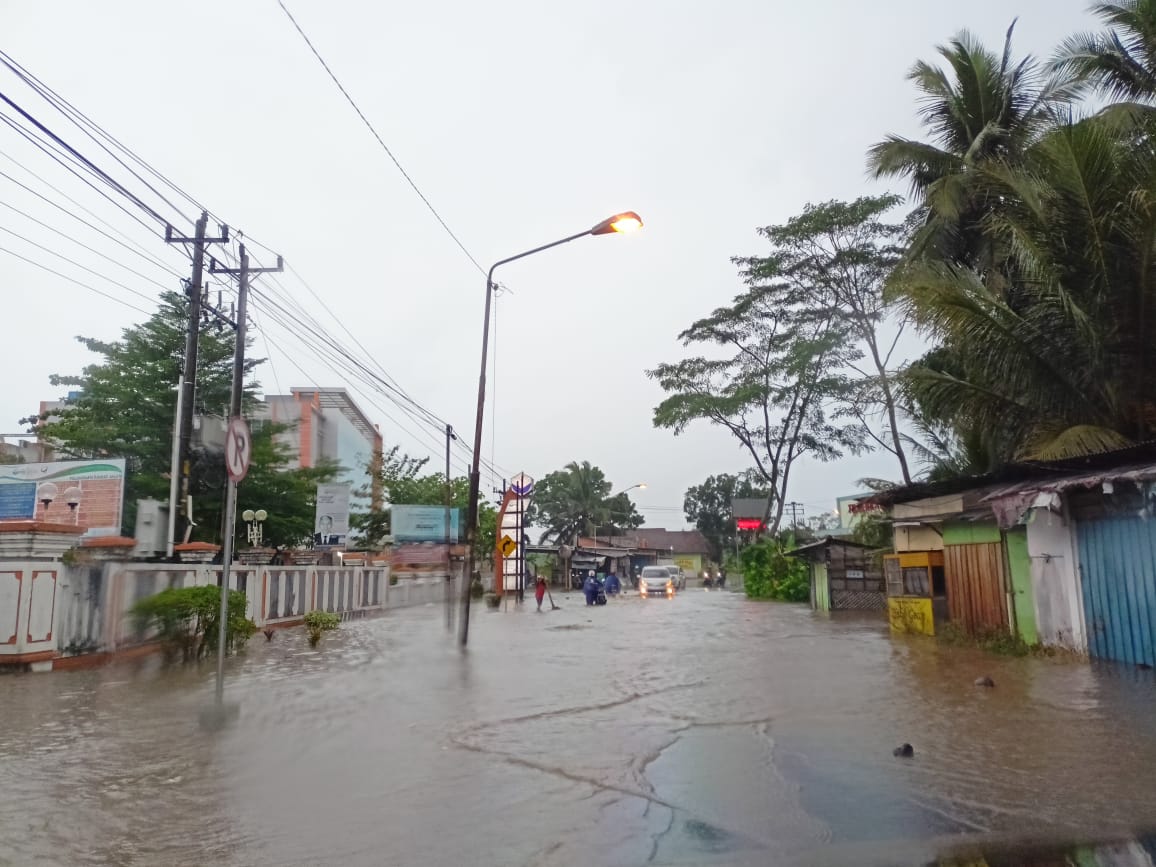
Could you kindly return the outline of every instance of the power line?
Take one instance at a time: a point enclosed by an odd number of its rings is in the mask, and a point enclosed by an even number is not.
[[[85,271],[111,283],[151,303],[156,300],[140,292],[125,284],[111,278],[77,262],[70,258],[1,225],[0,230],[9,234],[41,250],[59,258]]]
[[[423,438],[420,434],[416,433],[391,415],[375,401],[363,394],[359,396],[363,401],[378,411],[395,425],[396,429],[407,433],[416,442],[422,442]],[[311,376],[278,344],[265,335],[266,340],[284,353],[286,358],[292,366],[317,388],[321,388]],[[441,445],[433,441],[432,437],[426,437],[422,445],[431,446],[435,452],[440,449]],[[458,467],[462,468],[465,464],[459,461]],[[275,317],[271,316],[272,321],[276,321]]]
[[[147,230],[153,231],[153,227],[123,205],[107,192],[82,175],[74,166],[68,164],[59,153],[52,149],[42,141],[17,124],[7,115],[0,111],[0,121],[2,121],[36,147],[127,215]],[[165,221],[161,220],[161,225],[166,225]]]
[[[128,302],[60,272],[6,248],[0,247],[0,252],[9,254],[29,264],[42,269],[59,277],[89,290],[110,300],[141,313],[146,316],[151,316],[152,314]]]
[[[165,225],[169,222],[153,209],[73,147],[1,91],[0,100],[7,104],[53,142],[107,185],[134,204],[141,210],[153,217],[160,225]],[[15,129],[23,133],[25,132],[5,114],[4,119]],[[26,134],[25,138],[33,139]]]
[[[419,417],[406,405],[400,402],[392,391],[383,390],[380,381],[362,368],[351,367],[347,359],[339,354],[331,347],[320,347],[307,340],[302,343],[329,368],[340,375],[344,374],[373,388],[391,401],[399,409],[420,427],[430,429],[426,434],[424,443],[430,446],[435,453],[441,450],[443,444],[434,441],[432,434],[434,430],[440,431],[437,421],[432,421],[427,417]],[[300,321],[294,319],[289,312],[277,307],[262,306],[270,319],[281,327],[290,335],[299,340],[300,334],[292,327],[295,321],[300,328]],[[392,422],[418,440],[423,439],[396,419],[375,402],[368,399],[366,402],[378,409]],[[255,292],[254,304],[259,303]],[[301,369],[295,362],[290,359],[294,366]]]
[[[58,94],[25,69],[6,53],[0,50],[0,62],[69,120],[128,172],[188,223],[194,222],[174,204],[107,147],[91,130],[95,130],[122,149],[127,150],[99,126]],[[193,200],[153,170],[153,173],[191,202]],[[136,160],[144,166],[143,162],[133,155]]]
[[[401,164],[363,112],[330,68],[282,0],[278,0],[279,5],[313,54],[385,152],[409,184],[438,222],[459,248],[482,274],[486,274],[486,270],[468,250],[463,243],[451,229]]]
[[[6,154],[0,154],[70,203],[128,241],[128,244],[116,238],[39,192],[4,172],[0,171],[0,175],[51,206],[87,226],[111,241],[167,271],[179,279],[181,275],[152,254],[126,234],[41,177],[33,171]]]
[[[1,200],[0,206],[6,207],[29,220],[58,235],[74,243],[97,256],[104,259],[157,286],[166,291],[172,288],[161,283],[105,254],[52,226]]]

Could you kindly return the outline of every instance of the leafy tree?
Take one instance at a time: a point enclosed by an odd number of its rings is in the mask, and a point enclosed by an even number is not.
[[[640,527],[643,521],[625,491],[611,497],[612,485],[606,478],[602,470],[586,461],[569,463],[563,469],[546,475],[535,484],[535,492],[526,520],[527,524],[544,528],[542,539],[568,544],[580,535],[593,533],[597,527]]]
[[[751,458],[759,483],[770,490],[773,504],[769,530],[777,533],[794,464],[805,455],[825,462],[864,448],[865,434],[861,427],[831,416],[831,407],[850,398],[854,387],[845,374],[848,365],[861,357],[844,316],[838,310],[817,305],[805,279],[797,278],[793,269],[810,244],[806,228],[791,223],[759,230],[774,245],[770,256],[736,259],[748,288],[731,303],[692,325],[679,336],[685,346],[700,346],[711,353],[661,365],[647,372],[668,395],[654,411],[654,426],[670,429],[677,435],[693,422],[704,421],[727,429]]]
[[[754,599],[766,599],[790,602],[806,602],[810,595],[809,571],[806,562],[785,555],[783,547],[777,539],[769,538],[744,548],[741,555],[744,589],[748,597]]]
[[[68,406],[54,413],[58,420],[45,423],[40,432],[63,456],[81,459],[117,456],[126,460],[125,505],[123,531],[131,534],[135,524],[136,501],[141,498],[168,499],[170,466],[177,383],[182,372],[188,299],[177,292],[163,293],[157,311],[145,323],[124,329],[120,340],[109,342],[79,336],[77,340],[101,359],[76,375],[52,375],[51,385],[72,387],[81,393]],[[228,405],[232,370],[233,336],[207,328],[202,334],[199,346],[195,412],[221,414]],[[192,493],[198,504],[201,496],[213,493],[194,476]],[[245,397],[252,400],[255,383],[248,382]],[[251,359],[246,366],[248,374],[260,363]]]
[[[381,548],[391,532],[390,506],[396,504],[441,506],[445,504],[445,475],[441,473],[421,474],[422,469],[429,463],[429,457],[417,458],[404,454],[396,444],[369,465],[369,471],[376,474],[381,487],[383,503],[380,508],[371,508],[352,517],[352,524],[359,532],[362,543],[372,548]],[[491,555],[496,545],[496,510],[480,497],[478,514],[479,522],[474,555],[481,560]],[[467,512],[469,497],[469,481],[465,476],[450,479],[451,507],[459,509],[463,519]],[[368,485],[357,492],[364,500],[371,496]]]
[[[806,529],[816,536],[832,530],[838,529],[840,525],[840,521],[837,514],[825,513],[810,516],[805,519]]]
[[[847,357],[855,376],[839,414],[856,420],[871,444],[895,455],[904,483],[912,481],[900,423],[901,392],[890,360],[906,325],[904,318],[893,324],[895,334],[886,343],[880,331],[888,319],[888,305],[884,297],[885,282],[902,254],[903,226],[885,222],[884,215],[900,204],[899,196],[862,197],[852,202],[831,201],[806,207],[804,213],[789,220],[786,225],[763,230],[775,248],[770,257],[743,259],[745,266],[756,276],[767,270],[771,280],[781,276],[803,293],[803,303],[813,308],[813,317],[834,311],[841,319],[841,329],[861,351],[862,359]]]
[[[692,523],[704,535],[711,547],[711,556],[714,562],[721,562],[724,555],[734,548],[736,531],[732,514],[732,501],[737,498],[760,498],[769,496],[766,488],[757,487],[748,474],[737,475],[721,474],[709,477],[701,484],[688,489],[684,498],[684,513],[688,522]]]
[[[402,498],[407,492],[405,486],[410,485],[429,461],[429,457],[415,458],[403,453],[398,445],[394,445],[379,458],[370,460],[367,470],[380,484],[383,503],[401,502],[409,502]],[[371,505],[366,511],[358,512],[351,516],[351,524],[358,533],[362,543],[371,548],[381,548],[390,534],[389,511],[385,506],[377,507]],[[359,500],[372,502],[372,483],[353,492]]]
[[[264,509],[269,515],[263,525],[263,544],[272,547],[295,547],[309,543],[314,535],[317,485],[338,480],[341,468],[333,462],[323,461],[312,467],[293,467],[296,454],[277,437],[292,426],[279,424],[266,424],[253,429],[251,436],[252,447],[249,473],[237,488],[237,518],[234,543],[236,547],[244,547],[247,529],[239,516],[247,509]],[[194,469],[195,475],[207,489],[220,492],[217,497],[206,496],[195,511],[199,538],[220,543],[223,524],[224,492],[228,478],[220,452],[202,452]]]
[[[168,499],[176,388],[183,366],[188,301],[181,293],[169,292],[161,295],[157,311],[144,323],[124,329],[120,340],[107,342],[81,337],[76,339],[101,358],[77,375],[53,375],[50,382],[79,390],[78,397],[45,421],[39,431],[66,457],[80,458],[118,457],[126,460],[125,507],[122,531],[130,535],[135,526],[136,501],[141,498]],[[334,479],[338,468],[331,465],[291,470],[292,453],[275,438],[286,426],[266,425],[254,432],[250,472],[238,488],[238,510],[265,508],[269,514],[264,536],[270,544],[295,545],[312,536],[316,484]],[[201,415],[226,415],[229,402],[235,335],[211,327],[200,331],[195,412]],[[220,542],[226,478],[223,455],[217,449],[193,448],[191,476],[196,540]],[[248,358],[242,411],[251,411],[259,385],[251,375],[264,360]]]

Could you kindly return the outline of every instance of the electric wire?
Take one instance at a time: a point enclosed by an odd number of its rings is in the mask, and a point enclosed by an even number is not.
[[[129,242],[122,241],[89,222],[63,206],[8,174],[0,170],[0,176],[6,179],[60,211],[87,226],[116,244],[158,266],[178,278],[182,276],[125,233],[114,226],[47,181],[39,175],[14,159],[10,155],[0,152],[0,156],[3,156],[70,203]]]
[[[154,231],[153,227],[131,211],[115,198],[86,177],[74,166],[65,161],[59,153],[18,124],[6,114],[0,112],[0,121],[2,121],[36,147],[131,218],[147,230]],[[161,225],[168,225],[162,219]]]
[[[408,183],[437,221],[479,272],[485,275],[487,272],[448,225],[390,149],[372,124],[329,66],[282,0],[278,0],[279,5],[315,57],[348,102]]]
[[[354,376],[368,386],[379,391],[419,426],[435,426],[440,434],[446,423],[410,396],[373,356],[304,279],[295,271],[291,271],[295,277],[365,355],[364,359],[359,358],[337,341],[297,303],[299,313],[286,308],[284,314],[327,346],[328,355],[306,342],[322,360]],[[36,129],[39,135],[23,127],[6,114],[0,113],[0,119],[35,147],[149,231],[154,231],[149,224],[123,206],[104,189],[92,182],[82,171],[88,173],[163,225],[171,225],[157,211],[46,125],[4,93],[0,92],[0,98]],[[207,209],[189,194],[146,162],[69,102],[26,70],[4,52],[0,52],[0,62],[60,113],[153,194],[187,222],[192,222],[178,207],[109,148],[104,142],[111,144],[151,175],[193,205],[208,213]],[[349,94],[344,89],[286,8],[281,4],[300,34],[414,190],[461,249],[479,270],[483,270],[441,217],[389,149]],[[11,176],[3,175],[9,180],[127,249],[166,270],[166,266],[140,249],[134,250]],[[3,230],[82,269],[149,301],[153,300],[130,287],[9,230]],[[3,251],[148,316],[147,311],[9,250]],[[146,280],[154,281],[57,229],[29,216],[33,221]],[[90,215],[126,238],[124,234],[20,163],[13,160],[20,167]],[[453,440],[456,446],[472,457],[472,450],[459,440]],[[292,323],[279,322],[288,333],[298,338]],[[492,461],[481,461],[492,475],[497,471]],[[248,241],[272,252],[268,246],[249,237]],[[380,375],[369,368],[365,360],[380,369]],[[269,349],[267,329],[260,331]],[[277,280],[285,296],[292,297]],[[399,424],[400,428],[413,435],[412,431]],[[222,259],[230,255],[223,251]]]
[[[444,423],[433,421],[427,416],[419,416],[407,405],[400,402],[392,391],[383,391],[380,380],[361,368],[351,367],[346,358],[338,353],[332,347],[322,348],[307,340],[301,343],[321,360],[324,364],[335,372],[349,377],[360,382],[381,394],[392,403],[413,422],[430,431],[425,441],[428,445],[433,433],[444,434]],[[256,298],[257,293],[254,292],[253,306],[264,310],[266,317],[282,327],[288,335],[300,339],[300,322],[282,308],[265,306],[265,300]],[[413,435],[412,431],[402,425],[391,415],[387,413],[387,417],[404,430]],[[434,441],[433,447],[436,453],[441,450],[441,445]],[[384,412],[379,404],[374,403],[377,408]]]
[[[396,428],[412,437],[414,442],[430,448],[435,454],[443,447],[432,436],[428,431],[423,434],[417,433],[398,420],[375,400],[364,393],[357,395],[367,404],[374,408],[390,421]],[[273,346],[281,350],[290,364],[294,367],[309,381],[313,383],[316,388],[321,388],[312,377],[283,349],[278,342],[271,339],[266,332],[265,339]],[[292,329],[277,320],[277,315],[266,309],[266,320],[275,322],[285,328],[288,334],[292,336]],[[322,359],[325,364],[335,372],[339,372],[331,362]],[[458,465],[459,469],[464,465],[459,461]]]
[[[155,302],[155,298],[146,295],[126,284],[109,277],[68,257],[1,225],[0,230],[68,263],[123,289],[140,298],[151,303]]]
[[[88,136],[93,142],[181,217],[186,222],[192,224],[192,220],[164,195],[138,174],[135,170],[109,149],[99,136],[93,134],[93,130],[123,149],[119,143],[70,103],[26,70],[6,53],[0,50],[0,62]],[[168,184],[184,196],[182,191]]]
[[[6,248],[0,246],[0,252],[5,253],[75,284],[117,303],[141,313],[146,316],[152,316],[149,312],[126,301],[60,272],[52,268]]]
[[[74,243],[95,255],[166,291],[170,290],[174,287],[167,286],[148,276],[124,264],[115,258],[103,253],[60,230],[1,200],[0,205],[11,210],[38,225]]]
[[[127,199],[162,225],[170,223],[142,200],[80,153],[0,90],[0,100],[7,104],[78,163],[88,169],[90,173]],[[23,133],[31,142],[36,140],[30,135],[6,114],[2,116],[11,127]]]

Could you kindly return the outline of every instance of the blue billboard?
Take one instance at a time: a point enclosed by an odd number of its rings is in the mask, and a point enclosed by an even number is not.
[[[431,542],[445,542],[445,506],[411,505],[392,505],[390,509],[391,517],[391,534],[395,543]],[[450,541],[455,544],[459,538],[459,508],[450,508]]]

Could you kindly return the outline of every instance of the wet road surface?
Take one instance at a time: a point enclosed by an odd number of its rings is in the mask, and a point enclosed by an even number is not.
[[[917,639],[892,639],[877,615],[821,616],[801,607],[748,602],[739,595],[691,589],[673,601],[626,599],[587,609],[579,595],[557,596],[560,611],[474,609],[468,654],[447,637],[440,607],[399,610],[379,619],[346,624],[311,651],[300,628],[256,640],[229,666],[228,699],[241,705],[239,719],[218,736],[200,730],[197,715],[212,699],[212,665],[163,671],[154,659],[94,671],[0,676],[0,865],[388,864],[575,865],[817,863],[832,853],[901,851],[888,841],[929,841],[932,848],[961,834],[1097,835],[1153,824],[1156,816],[1156,690],[1151,673],[1051,659],[1006,659]],[[891,749],[904,741],[915,745],[914,759],[896,759]],[[994,690],[972,685],[981,674],[995,679]]]

